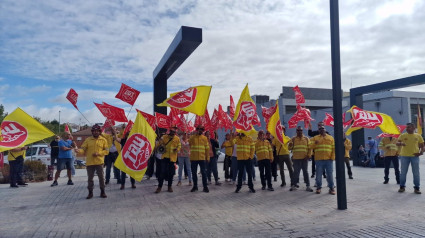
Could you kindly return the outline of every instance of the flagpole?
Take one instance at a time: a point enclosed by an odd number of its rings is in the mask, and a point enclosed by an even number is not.
[[[89,121],[81,112],[77,107],[77,111],[79,111],[82,116],[86,119],[89,124],[91,124],[91,122],[89,122]]]
[[[128,118],[131,111],[134,105],[132,105],[127,115],[127,119]]]

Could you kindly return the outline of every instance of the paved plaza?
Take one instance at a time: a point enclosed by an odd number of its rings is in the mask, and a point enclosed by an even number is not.
[[[108,198],[104,199],[99,197],[100,192],[97,179],[95,179],[95,197],[90,200],[85,199],[87,192],[87,179],[85,170],[77,170],[73,186],[66,185],[67,180],[63,171],[58,187],[50,187],[51,181],[32,183],[27,187],[12,189],[6,184],[0,185],[0,237],[235,237],[425,237],[425,194],[417,195],[413,193],[413,184],[411,170],[408,174],[405,193],[400,194],[391,168],[389,184],[383,185],[383,168],[373,168],[353,167],[354,180],[347,180],[348,210],[337,210],[337,196],[328,195],[327,189],[323,189],[320,195],[304,191],[305,185],[301,184],[300,190],[290,192],[288,186],[281,188],[279,182],[274,182],[275,192],[262,191],[258,170],[255,184],[256,194],[248,193],[248,186],[243,186],[241,193],[234,193],[235,186],[225,182],[222,186],[210,185],[210,193],[197,192],[191,193],[186,179],[181,187],[174,186],[174,193],[166,192],[166,185],[160,194],[154,194],[158,182],[154,179],[136,182],[137,189],[131,189],[128,179],[125,190],[120,190],[114,179],[106,190]],[[421,184],[425,182],[425,163],[421,161]],[[220,171],[221,182],[225,175]]]

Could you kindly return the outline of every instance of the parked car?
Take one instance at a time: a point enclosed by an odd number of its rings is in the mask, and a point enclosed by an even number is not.
[[[217,153],[218,157],[217,162],[222,163],[224,162],[225,155],[226,154],[220,151],[217,151]]]
[[[86,162],[83,160],[75,159],[74,162],[74,166],[86,166]]]
[[[51,149],[47,144],[32,144],[34,145],[29,145],[29,147],[26,151],[25,159],[28,160],[38,160],[42,162],[42,163],[46,165],[50,165],[51,157],[50,159]],[[8,155],[4,155],[4,163],[8,164],[9,163],[8,159]]]

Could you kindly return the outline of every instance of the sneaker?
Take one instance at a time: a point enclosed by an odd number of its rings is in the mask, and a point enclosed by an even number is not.
[[[306,189],[306,191],[311,192],[313,192],[313,189],[309,186],[307,186]]]
[[[17,185],[10,185],[10,188],[19,188],[19,186]]]
[[[321,189],[317,189],[316,192],[316,194],[320,194],[321,193]]]
[[[336,193],[334,189],[329,189],[329,194],[333,195],[337,194]]]
[[[419,189],[415,189],[414,192],[416,194],[421,194],[421,191]]]
[[[51,185],[51,187],[55,186],[59,186],[58,185],[57,181],[54,181]]]
[[[405,188],[403,187],[399,187],[401,188],[397,191],[400,193],[401,193],[405,192]]]
[[[221,186],[221,183],[217,181],[218,182],[215,182],[216,187],[217,186]]]
[[[198,191],[198,187],[194,187],[189,191],[192,192]]]
[[[208,187],[204,187],[203,190],[203,192],[208,193],[209,193],[209,191]]]
[[[285,182],[280,185],[282,187],[286,186],[286,183]]]
[[[239,193],[240,192],[240,188],[236,188],[235,193]]]
[[[349,179],[353,179],[353,177],[351,176],[349,176]]]
[[[262,190],[265,190],[267,188],[264,186],[262,186]]]
[[[313,174],[312,173],[311,178],[314,178],[315,176],[315,174]]]
[[[188,186],[192,186],[192,181],[189,181],[189,182]]]
[[[384,184],[388,184],[388,182],[390,181],[386,180],[382,183]]]
[[[274,191],[274,188],[273,187],[269,187],[268,190],[270,191]]]
[[[17,183],[17,185],[22,186],[27,186],[29,184],[22,182],[21,183]]]
[[[251,193],[255,193],[256,192],[254,188],[250,188],[249,191]]]
[[[292,185],[294,186],[290,186],[292,187],[288,190],[290,191],[294,191],[297,190],[296,186]]]
[[[181,184],[181,180],[180,182],[179,180],[176,186],[181,186],[182,182]]]
[[[73,180],[68,180],[67,185],[73,185],[75,184],[71,181]]]

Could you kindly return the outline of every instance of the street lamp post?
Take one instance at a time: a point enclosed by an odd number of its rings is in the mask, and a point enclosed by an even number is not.
[[[60,115],[61,111],[59,109],[59,123],[58,134],[60,134]]]

